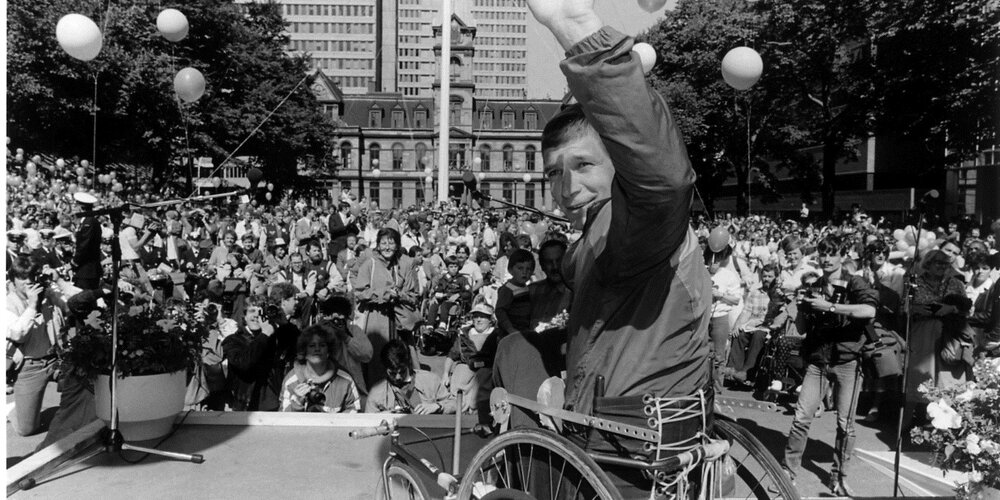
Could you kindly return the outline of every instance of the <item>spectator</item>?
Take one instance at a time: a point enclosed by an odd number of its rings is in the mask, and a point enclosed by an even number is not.
[[[379,366],[384,366],[384,372],[381,380],[372,387],[365,408],[366,413],[409,413],[424,414],[441,413],[444,407],[439,389],[443,387],[438,376],[431,372],[413,367],[413,361],[409,347],[399,339],[393,339],[384,344],[381,349]]]
[[[510,256],[508,267],[511,278],[498,290],[496,310],[500,338],[513,333],[527,330],[530,326],[531,302],[527,283],[534,272],[535,258],[529,250],[517,249]]]
[[[296,343],[296,361],[282,382],[281,411],[297,412],[352,413],[360,411],[361,407],[359,391],[351,377],[336,361],[342,357],[342,342],[333,329],[320,325],[314,325],[302,331]]]

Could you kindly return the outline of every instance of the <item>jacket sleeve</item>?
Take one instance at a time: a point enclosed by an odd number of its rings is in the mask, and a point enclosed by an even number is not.
[[[300,399],[295,396],[293,391],[295,386],[299,384],[299,380],[294,372],[290,372],[285,378],[282,384],[282,392],[280,398],[280,411],[285,412],[301,412],[304,408]]]
[[[267,347],[269,337],[258,331],[249,342],[243,342],[239,335],[232,335],[227,337],[223,342],[223,351],[225,359],[228,360],[230,367],[245,375],[249,375],[253,373],[264,357]]]
[[[362,363],[369,363],[373,357],[373,346],[371,342],[361,329],[356,325],[352,324],[348,324],[348,330],[350,337],[346,345],[347,353],[353,358]]]
[[[613,259],[608,276],[625,277],[639,275],[647,268],[668,258],[682,243],[688,229],[688,219],[695,178],[680,131],[664,99],[647,85],[638,55],[632,52],[633,40],[610,27],[605,27],[573,46],[560,66],[567,78],[570,90],[581,105],[590,125],[596,130],[613,163],[615,174],[611,189],[612,217],[604,253]]]

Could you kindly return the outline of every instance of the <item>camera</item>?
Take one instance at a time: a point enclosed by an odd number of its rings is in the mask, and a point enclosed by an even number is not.
[[[310,390],[305,396],[305,406],[308,408],[325,406],[326,400],[326,396],[322,391],[319,385],[310,380],[306,382],[310,385]]]
[[[263,313],[265,320],[272,323],[276,323],[284,319],[284,314],[280,306],[276,304],[267,304],[264,309]]]

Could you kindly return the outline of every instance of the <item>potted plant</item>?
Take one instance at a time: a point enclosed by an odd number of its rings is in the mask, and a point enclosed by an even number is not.
[[[931,445],[935,454],[935,461],[944,468],[968,473],[968,481],[957,486],[956,497],[964,499],[991,499],[1000,498],[1000,409],[1000,358],[980,358],[973,367],[976,381],[937,389],[930,383],[921,384],[920,389],[931,402],[927,405],[927,415],[932,422],[925,427],[912,429],[911,434],[914,443]]]
[[[166,435],[170,430],[177,413],[183,409],[187,376],[201,359],[204,341],[208,338],[209,331],[193,305],[174,300],[161,305],[155,303],[119,307],[117,353],[117,403],[119,419],[119,428],[125,440],[138,441],[152,439]],[[63,368],[94,384],[96,415],[106,422],[111,420],[110,385],[112,350],[112,313],[109,309],[93,311],[68,340],[61,354]]]

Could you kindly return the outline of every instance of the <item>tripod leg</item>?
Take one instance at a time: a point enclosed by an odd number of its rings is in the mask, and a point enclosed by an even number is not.
[[[44,478],[53,476],[71,467],[84,462],[106,451],[107,447],[102,443],[96,443],[90,451],[83,455],[66,461],[58,465],[54,468],[50,470],[44,471],[36,477],[26,477],[17,482],[18,489],[27,490],[37,486],[39,480]]]
[[[125,443],[121,445],[121,450],[129,450],[152,454],[183,461],[189,461],[193,463],[204,463],[204,457],[200,454],[185,454],[181,453],[164,451],[151,448],[147,448]]]

